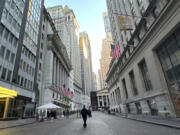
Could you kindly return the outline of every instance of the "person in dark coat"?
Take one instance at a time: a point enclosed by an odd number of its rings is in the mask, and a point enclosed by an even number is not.
[[[92,117],[91,110],[89,106],[88,112],[88,116],[91,117]]]
[[[82,111],[81,109],[81,113],[83,120],[84,123],[83,126],[85,129],[87,125],[86,123],[87,119],[88,111],[85,106],[84,104]]]

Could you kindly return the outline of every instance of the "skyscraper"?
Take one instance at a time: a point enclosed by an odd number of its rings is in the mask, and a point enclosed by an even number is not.
[[[109,17],[107,12],[104,12],[103,15],[104,25],[106,34],[111,32],[111,29]]]
[[[109,69],[109,65],[112,58],[111,58],[110,54],[111,50],[110,45],[112,44],[112,40],[111,29],[109,19],[107,12],[104,12],[103,15],[104,22],[104,26],[106,34],[106,37],[102,40],[102,44],[101,57],[99,63],[100,61],[100,69],[98,71],[99,79],[99,83],[100,89],[106,88],[107,86],[105,81],[106,79],[106,75]]]
[[[35,93],[35,86],[37,58],[37,51],[39,43],[39,38],[40,34],[39,34],[41,15],[41,8],[43,4],[43,0],[22,0],[18,1],[10,0],[4,0],[0,2],[1,7],[0,10],[0,39],[1,37],[0,44],[0,86],[2,87],[0,91],[7,94],[2,96],[3,100],[3,104],[2,105],[3,111],[1,111],[1,118],[18,117],[31,117],[34,111]],[[4,88],[12,89],[17,93],[17,97],[12,98],[6,93],[7,89],[2,89]],[[4,107],[8,105],[8,108]]]
[[[79,41],[81,57],[81,65],[82,73],[81,71],[82,79],[82,86],[83,94],[86,95],[90,96],[90,92],[93,91],[93,80],[92,67],[91,52],[91,48],[89,38],[87,32],[81,32],[80,35]]]

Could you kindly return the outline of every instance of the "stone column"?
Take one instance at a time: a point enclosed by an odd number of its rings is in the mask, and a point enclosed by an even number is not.
[[[57,85],[59,88],[60,84],[60,78],[59,73],[60,75],[59,68],[59,61],[57,59]]]
[[[53,64],[54,62],[53,67],[54,67],[53,72],[53,82],[55,86],[56,84],[56,73],[57,75],[56,70],[56,56],[54,54]]]
[[[63,85],[62,76],[62,66],[60,62],[60,85],[62,86]]]

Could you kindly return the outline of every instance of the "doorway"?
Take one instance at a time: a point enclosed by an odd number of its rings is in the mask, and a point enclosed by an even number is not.
[[[0,101],[0,119],[2,119],[4,115],[5,105],[6,102],[4,101]]]

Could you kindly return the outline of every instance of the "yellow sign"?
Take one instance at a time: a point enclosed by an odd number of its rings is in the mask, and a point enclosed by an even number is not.
[[[118,15],[118,19],[120,24],[120,30],[133,30],[132,21],[129,17],[119,16]]]
[[[0,95],[6,95],[13,96],[17,96],[17,92],[14,90],[8,89],[0,86]]]

